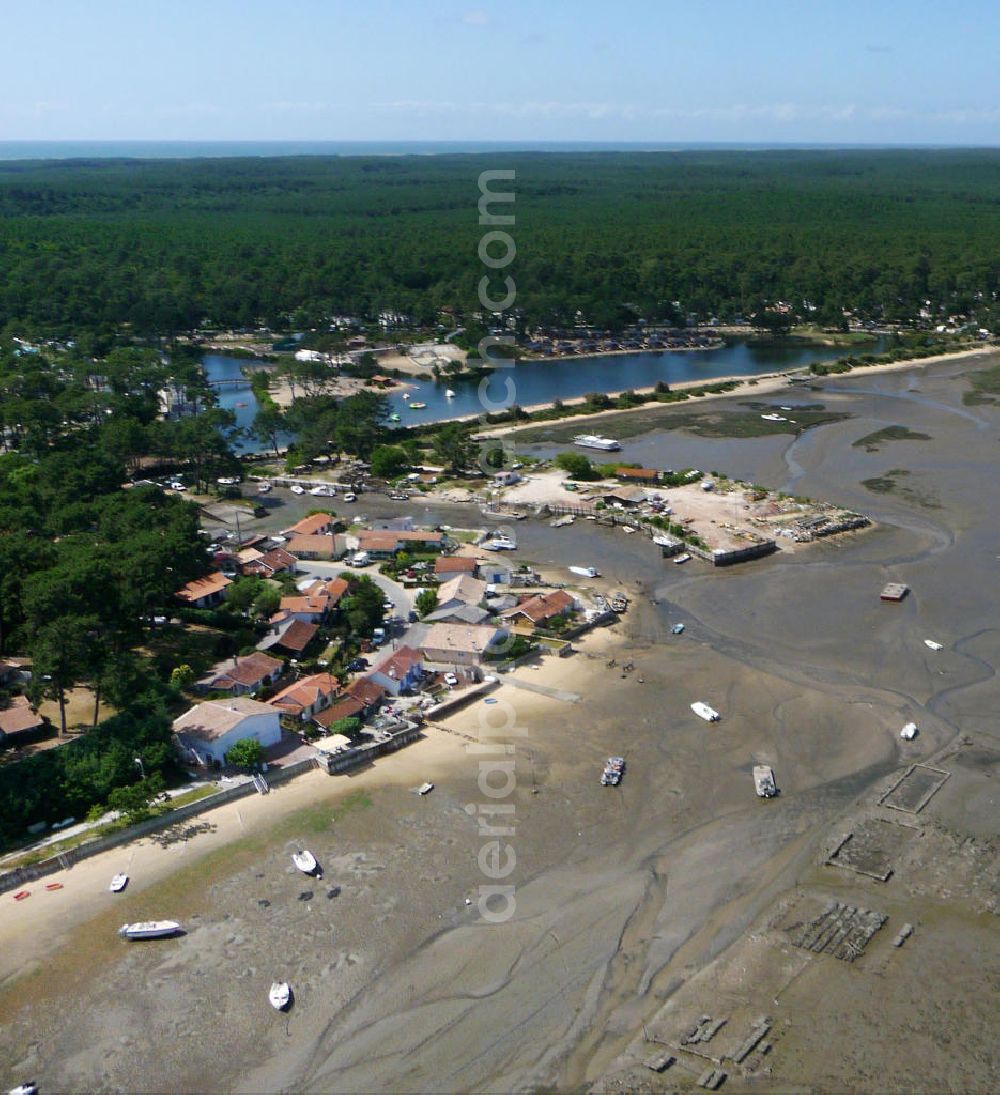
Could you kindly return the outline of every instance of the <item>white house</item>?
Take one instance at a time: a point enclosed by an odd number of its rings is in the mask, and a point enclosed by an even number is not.
[[[280,711],[270,705],[245,697],[238,697],[230,700],[208,701],[197,705],[174,721],[173,726],[176,738],[186,759],[196,758],[203,764],[223,764],[226,752],[238,741],[245,738],[254,738],[265,748],[278,744],[281,740]]]

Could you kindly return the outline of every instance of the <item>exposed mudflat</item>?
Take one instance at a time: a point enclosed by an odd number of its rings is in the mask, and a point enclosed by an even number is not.
[[[664,1090],[690,1086],[711,1062],[677,1045],[703,1013],[728,1022],[700,1051],[719,1058],[727,1086],[772,1090],[992,1090],[996,1084],[995,1007],[999,961],[996,884],[1000,719],[995,668],[1000,660],[1000,405],[963,406],[963,363],[906,372],[835,378],[795,397],[851,416],[800,435],[715,441],[664,428],[628,441],[623,456],[657,466],[697,466],[870,513],[877,527],[725,571],[662,562],[648,540],[581,522],[556,530],[543,521],[518,522],[519,557],[549,568],[586,563],[637,597],[616,628],[587,637],[574,657],[517,675],[559,691],[560,698],[505,685],[494,708],[468,707],[406,754],[413,780],[391,779],[393,757],[360,780],[306,777],[308,810],[290,785],[269,797],[289,810],[271,826],[253,825],[207,855],[177,855],[163,878],[99,912],[92,905],[45,960],[0,988],[2,1083],[33,1076],[45,1091],[503,1091],[529,1088]],[[513,787],[504,798],[517,910],[495,925],[478,916],[482,807],[492,802],[478,783],[484,711],[509,712],[508,729],[488,739],[512,745]],[[836,901],[889,917],[853,963],[795,945],[788,930]],[[876,799],[911,764],[921,760],[951,774],[919,815],[885,809]],[[914,827],[881,842],[872,827],[845,862],[892,862],[887,883],[825,861],[847,832],[876,820]],[[120,944],[113,929],[139,914],[182,916],[188,935],[154,944]],[[873,492],[860,484],[891,469],[906,469],[920,496]],[[322,883],[294,873],[287,852],[305,841],[326,869]],[[873,453],[852,442],[893,424],[927,435],[931,440],[889,440]],[[277,977],[292,982],[296,1003],[286,1017],[267,1006],[267,987]],[[755,1019],[772,1019],[764,1044],[737,1064],[731,1059]],[[753,764],[772,765],[781,794],[767,802],[753,795]],[[599,787],[600,766],[610,753],[626,756],[626,777],[617,789]],[[888,580],[907,582],[913,593],[898,606],[878,601]],[[660,1075],[641,1062],[670,1045],[679,1061]],[[692,700],[707,701],[723,718],[707,725],[689,710]],[[336,801],[360,786],[367,797],[337,810]],[[921,729],[910,744],[897,735],[908,720]],[[437,785],[425,799],[411,789],[425,777]],[[906,922],[914,934],[898,949],[891,942]]]

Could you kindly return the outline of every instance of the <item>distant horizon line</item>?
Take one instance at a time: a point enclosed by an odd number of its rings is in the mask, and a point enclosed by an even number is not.
[[[371,140],[294,138],[246,139],[242,138],[196,139],[125,138],[47,139],[0,139],[0,161],[40,159],[110,158],[128,148],[131,154],[123,158],[143,158],[143,153],[154,158],[221,158],[239,148],[247,159],[280,149],[290,155],[321,155],[327,151],[342,156],[412,154],[433,155],[440,152],[539,151],[641,151],[660,152],[710,150],[730,151],[893,150],[987,151],[1000,148],[1000,143],[947,143],[931,141],[890,142],[870,141],[678,141],[674,140],[628,141],[572,139],[441,139]]]

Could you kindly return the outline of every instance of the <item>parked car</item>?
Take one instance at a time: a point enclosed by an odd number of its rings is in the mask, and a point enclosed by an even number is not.
[[[363,657],[356,657],[348,662],[346,666],[347,670],[353,672],[361,672],[369,668],[369,661]]]
[[[458,685],[458,679],[456,674],[449,672],[444,675],[443,679],[445,684],[450,688]]]

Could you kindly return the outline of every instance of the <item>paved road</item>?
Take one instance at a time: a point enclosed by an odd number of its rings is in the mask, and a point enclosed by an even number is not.
[[[356,573],[367,575],[386,595],[395,605],[395,614],[406,620],[413,606],[413,591],[406,589],[399,583],[385,576],[372,567],[358,569]],[[297,572],[299,580],[313,576],[326,580],[352,570],[342,562],[326,562],[311,560],[301,560],[298,565]]]

